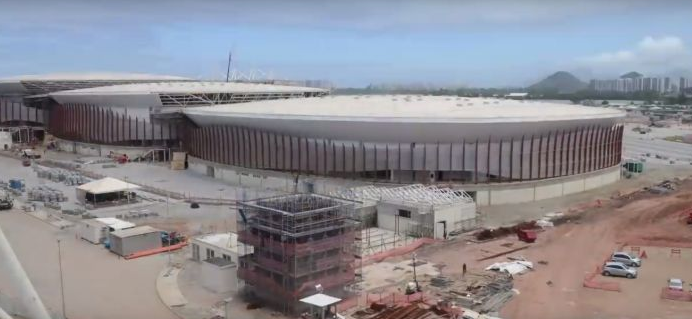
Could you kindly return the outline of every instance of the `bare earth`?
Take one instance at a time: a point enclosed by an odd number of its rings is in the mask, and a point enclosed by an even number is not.
[[[644,192],[627,199],[617,199],[605,201],[602,206],[575,213],[575,220],[571,222],[540,233],[538,241],[527,249],[510,255],[523,256],[536,264],[535,271],[515,277],[515,286],[520,292],[501,311],[501,317],[514,319],[569,318],[692,318],[692,303],[659,299],[659,295],[668,277],[677,277],[692,283],[692,226],[686,225],[681,215],[681,210],[692,207],[692,181],[688,181],[679,187],[678,191],[668,195],[655,195]],[[459,241],[437,244],[423,249],[418,255],[432,262],[446,264],[442,273],[460,273],[462,263],[466,263],[471,269],[479,270],[496,261],[507,260],[505,256],[485,261],[476,261],[480,258],[523,245],[513,236],[478,244],[472,244]],[[603,278],[599,275],[596,279],[620,283],[622,292],[614,292],[584,288],[583,281],[586,275],[594,270],[613,251],[624,245],[642,247],[648,255],[637,279]],[[682,247],[682,257],[670,258],[670,247]],[[536,262],[547,261],[546,265]]]

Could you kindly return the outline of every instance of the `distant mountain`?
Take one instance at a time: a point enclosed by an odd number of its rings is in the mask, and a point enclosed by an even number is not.
[[[640,73],[633,71],[631,72],[629,72],[619,77],[622,79],[631,78],[637,78],[642,77],[644,76]]]
[[[563,71],[559,71],[530,86],[529,90],[533,91],[544,92],[550,91],[551,92],[556,92],[562,94],[570,94],[587,88],[587,83],[583,82],[569,72]]]

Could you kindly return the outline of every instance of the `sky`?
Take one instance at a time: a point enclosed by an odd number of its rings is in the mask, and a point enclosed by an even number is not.
[[[528,85],[556,71],[567,70],[586,81],[592,78],[612,78],[630,71],[653,75],[692,74],[692,1],[676,0],[467,0],[196,0],[60,0],[0,0],[0,77],[61,72],[136,72],[186,76],[198,79],[224,79],[229,50],[233,52],[232,69],[239,74],[256,74],[279,79],[323,79],[342,87],[361,87],[372,83],[425,84],[440,86],[498,87]]]

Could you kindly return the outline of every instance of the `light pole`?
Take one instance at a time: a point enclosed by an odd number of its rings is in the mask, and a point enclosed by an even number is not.
[[[416,258],[417,256],[415,252],[412,254],[413,276],[414,282],[416,286],[416,290],[417,292],[420,291],[419,285],[417,280],[416,271]]]
[[[62,315],[64,319],[67,319],[66,313],[64,291],[64,283],[62,266],[61,249],[61,239],[57,239],[58,253],[59,264],[60,280],[61,299],[62,307]]]
[[[224,307],[225,319],[229,319],[228,310],[228,305],[233,299],[234,298],[230,297],[223,300],[224,304]]]

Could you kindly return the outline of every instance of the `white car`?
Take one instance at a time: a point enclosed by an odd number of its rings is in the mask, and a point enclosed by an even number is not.
[[[682,280],[677,278],[670,278],[668,281],[668,289],[673,290],[680,291],[684,291],[684,284]]]

